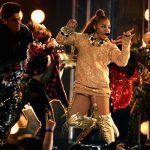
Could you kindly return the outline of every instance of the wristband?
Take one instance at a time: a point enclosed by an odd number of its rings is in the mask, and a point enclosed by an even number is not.
[[[62,35],[66,36],[67,38],[71,33],[72,35],[73,29],[67,26],[65,26],[60,29]]]
[[[53,132],[52,128],[49,128],[44,131],[46,132]]]

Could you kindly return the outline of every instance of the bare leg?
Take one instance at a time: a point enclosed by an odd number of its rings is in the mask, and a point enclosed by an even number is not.
[[[89,110],[91,107],[91,102],[89,96],[84,95],[80,94],[75,94],[73,101],[72,99],[72,104],[70,106],[68,114],[68,119],[67,121],[68,125],[76,127],[83,128],[83,129],[79,135],[76,142],[79,143],[83,140],[92,129],[95,125],[96,123],[96,119],[93,119],[95,118],[84,116],[87,115]]]
[[[91,106],[91,102],[89,97],[85,95],[79,94],[75,94],[75,96],[69,109],[68,110],[68,117],[67,121],[68,125],[73,126],[79,127],[82,128],[93,127],[95,125],[96,119],[94,119],[90,117],[87,116],[89,109]]]
[[[89,109],[91,104],[90,99],[89,97],[81,94],[75,94],[74,98],[72,100],[71,105],[69,110],[69,114],[72,115],[78,113],[78,112],[83,115],[87,115]]]
[[[109,104],[109,97],[107,96],[108,97],[104,96],[93,96],[91,97],[92,103],[96,103],[97,105],[99,115],[105,115],[110,113]]]

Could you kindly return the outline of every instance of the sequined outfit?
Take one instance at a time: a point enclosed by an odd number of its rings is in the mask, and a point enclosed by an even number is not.
[[[99,96],[103,95],[104,96],[108,96],[110,95],[109,80],[109,71],[108,66],[110,62],[113,62],[120,66],[125,66],[127,63],[130,56],[130,37],[124,37],[123,40],[123,44],[122,51],[120,51],[116,45],[111,43],[108,39],[104,44],[98,45],[93,45],[90,41],[90,35],[82,33],[77,33],[75,32],[68,36],[69,37],[63,36],[61,32],[56,36],[56,41],[61,44],[73,45],[74,47],[78,49],[78,55],[76,67],[75,81],[75,85],[74,92],[77,93],[81,93],[91,95],[95,95]]]
[[[32,42],[32,36],[31,32],[25,25],[21,24],[20,30],[16,33],[13,33],[6,25],[0,24],[0,76],[0,139],[6,139],[9,134],[11,128],[16,122],[19,119],[22,107],[21,102],[22,97],[22,93],[21,84],[22,84],[21,79],[24,73],[24,61],[26,57],[26,51],[29,43]]]
[[[139,69],[135,68],[133,73],[131,77],[128,77],[128,75],[124,68],[118,66],[114,64],[111,64],[110,69],[110,81],[111,95],[111,99],[113,107],[113,111],[115,111],[119,109],[126,108],[130,104],[133,92],[133,84],[138,78],[138,70]]]
[[[19,86],[20,82],[20,79],[22,75],[23,75],[21,70],[16,71],[12,72],[11,71],[3,76],[2,84],[2,88],[0,92],[0,127],[0,140],[2,137],[2,139],[7,137],[8,134],[9,136],[9,132],[11,128],[19,118],[20,116],[21,111],[19,107],[21,98],[22,98],[22,92]]]

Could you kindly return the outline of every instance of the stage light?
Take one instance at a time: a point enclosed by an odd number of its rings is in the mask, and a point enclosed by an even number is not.
[[[141,123],[140,130],[143,135],[147,135],[149,130],[149,121],[145,121]]]
[[[19,13],[19,14],[22,21],[23,16],[23,12],[21,10]]]
[[[38,9],[36,10],[34,10],[31,14],[31,20],[37,23],[39,23],[43,22],[45,18],[45,14],[42,10]]]
[[[17,122],[11,129],[10,134],[16,134],[19,130],[19,126]]]
[[[146,9],[145,14],[145,18],[148,22],[149,20],[149,9]]]
[[[142,38],[142,46],[145,47],[146,47],[146,44]]]

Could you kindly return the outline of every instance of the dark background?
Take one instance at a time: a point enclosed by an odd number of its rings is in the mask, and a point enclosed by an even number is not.
[[[148,0],[91,0],[90,11],[90,16],[94,15],[96,10],[100,8],[105,10],[106,14],[110,17],[112,29],[111,34],[111,38],[115,39],[115,38],[120,35],[125,31],[134,28],[135,30],[135,36],[133,40],[133,47],[140,47],[142,44],[142,37],[144,33],[148,31],[148,22],[145,20],[144,15],[145,11],[148,7]],[[55,38],[61,27],[65,25],[68,20],[73,17],[73,8],[75,12],[74,16],[78,22],[78,26],[77,31],[79,31],[83,28],[86,23],[87,13],[87,4],[88,0],[14,0],[12,1],[20,3],[22,7],[23,17],[22,23],[27,24],[30,19],[31,12],[35,9],[42,9],[45,13],[45,19],[42,23],[46,25],[47,28],[51,30],[54,38]],[[56,114],[57,128],[56,126],[54,145],[58,146],[61,150],[65,150],[68,145],[68,136],[66,132],[62,133],[61,128],[66,118],[59,117],[64,113],[59,103],[55,102],[53,106],[55,110]],[[70,97],[70,78],[71,70],[67,68],[64,73],[62,78],[64,85],[68,98]],[[8,0],[0,0],[0,6],[5,2]]]
[[[105,9],[106,13],[110,18],[112,25],[112,30],[111,37],[115,39],[118,35],[122,34],[122,32],[134,27],[136,33],[134,41],[135,44],[140,44],[143,33],[146,29],[145,24],[144,11],[145,13],[146,8],[148,8],[147,0],[98,0],[91,0],[91,6],[90,8],[91,16],[94,15],[96,10],[100,8]],[[43,23],[44,24],[52,31],[54,37],[55,37],[61,27],[66,24],[66,23],[72,16],[73,1],[77,2],[76,3],[75,10],[75,17],[78,21],[79,25],[78,30],[82,29],[86,22],[86,9],[87,1],[89,0],[12,0],[21,4],[23,13],[24,15],[23,19],[23,23],[27,24],[27,23],[30,19],[31,12],[35,9],[41,9],[45,12],[46,16],[46,17]],[[0,0],[0,6],[5,2],[9,1],[7,0]]]

